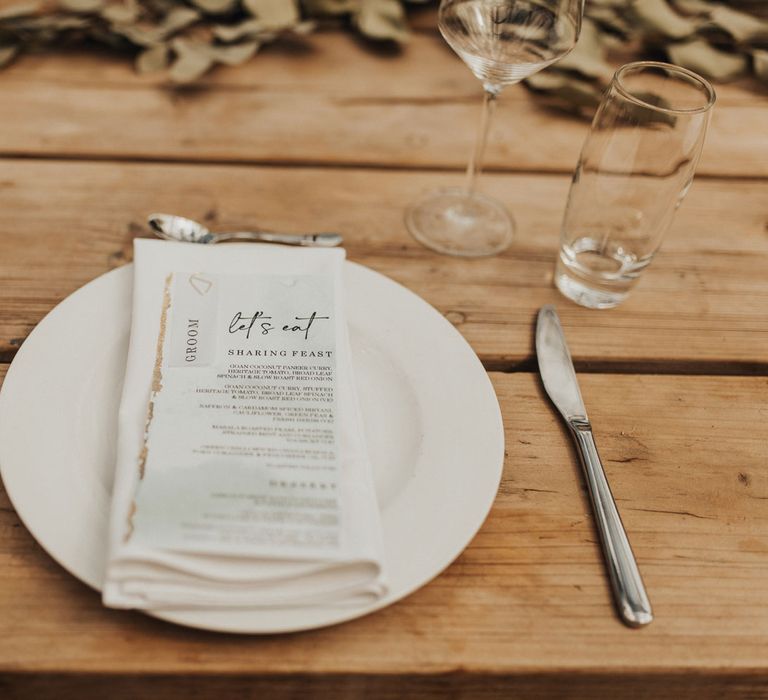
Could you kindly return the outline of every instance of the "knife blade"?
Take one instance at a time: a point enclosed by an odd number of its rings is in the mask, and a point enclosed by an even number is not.
[[[578,451],[604,555],[616,607],[622,621],[630,627],[643,627],[653,620],[652,609],[638,567],[601,463],[571,358],[558,316],[554,307],[549,305],[541,308],[538,314],[536,332],[536,350],[540,373],[545,390],[567,424]]]

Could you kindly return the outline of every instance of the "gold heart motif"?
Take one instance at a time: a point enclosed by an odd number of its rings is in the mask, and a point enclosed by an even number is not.
[[[194,274],[189,277],[189,282],[195,291],[202,296],[207,294],[213,286],[213,282],[197,274]]]

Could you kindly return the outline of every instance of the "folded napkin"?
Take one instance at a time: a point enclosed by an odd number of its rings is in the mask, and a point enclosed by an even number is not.
[[[151,609],[331,605],[353,605],[373,601],[385,591],[381,575],[382,545],[378,510],[353,379],[342,287],[343,250],[285,248],[260,244],[196,245],[137,239],[134,246],[133,314],[127,367],[119,415],[119,436],[103,602],[110,607]]]

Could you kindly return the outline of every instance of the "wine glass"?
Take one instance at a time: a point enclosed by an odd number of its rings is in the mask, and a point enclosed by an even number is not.
[[[441,253],[469,257],[492,255],[504,250],[511,242],[514,231],[514,222],[501,203],[476,192],[476,181],[481,169],[489,126],[497,98],[504,87],[516,83],[560,59],[574,47],[580,32],[584,0],[441,0],[437,24],[446,41],[483,84],[484,98],[477,141],[467,169],[464,187],[433,192],[410,206],[406,212],[406,225],[413,236],[426,246]]]

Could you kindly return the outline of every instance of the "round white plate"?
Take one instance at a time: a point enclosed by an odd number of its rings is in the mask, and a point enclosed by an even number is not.
[[[289,632],[343,622],[388,605],[427,583],[461,553],[484,521],[497,491],[503,462],[504,438],[498,402],[485,370],[466,341],[437,311],[405,288],[361,265],[345,263],[345,279],[353,361],[380,505],[385,549],[384,566],[390,592],[375,604],[359,608],[326,607],[238,611],[186,610],[156,615],[176,623],[213,630],[249,633]],[[34,329],[15,357],[0,392],[0,473],[18,515],[48,553],[72,574],[99,590],[104,572],[117,417],[127,351],[131,310],[132,266],[126,266],[99,277],[65,299]]]

